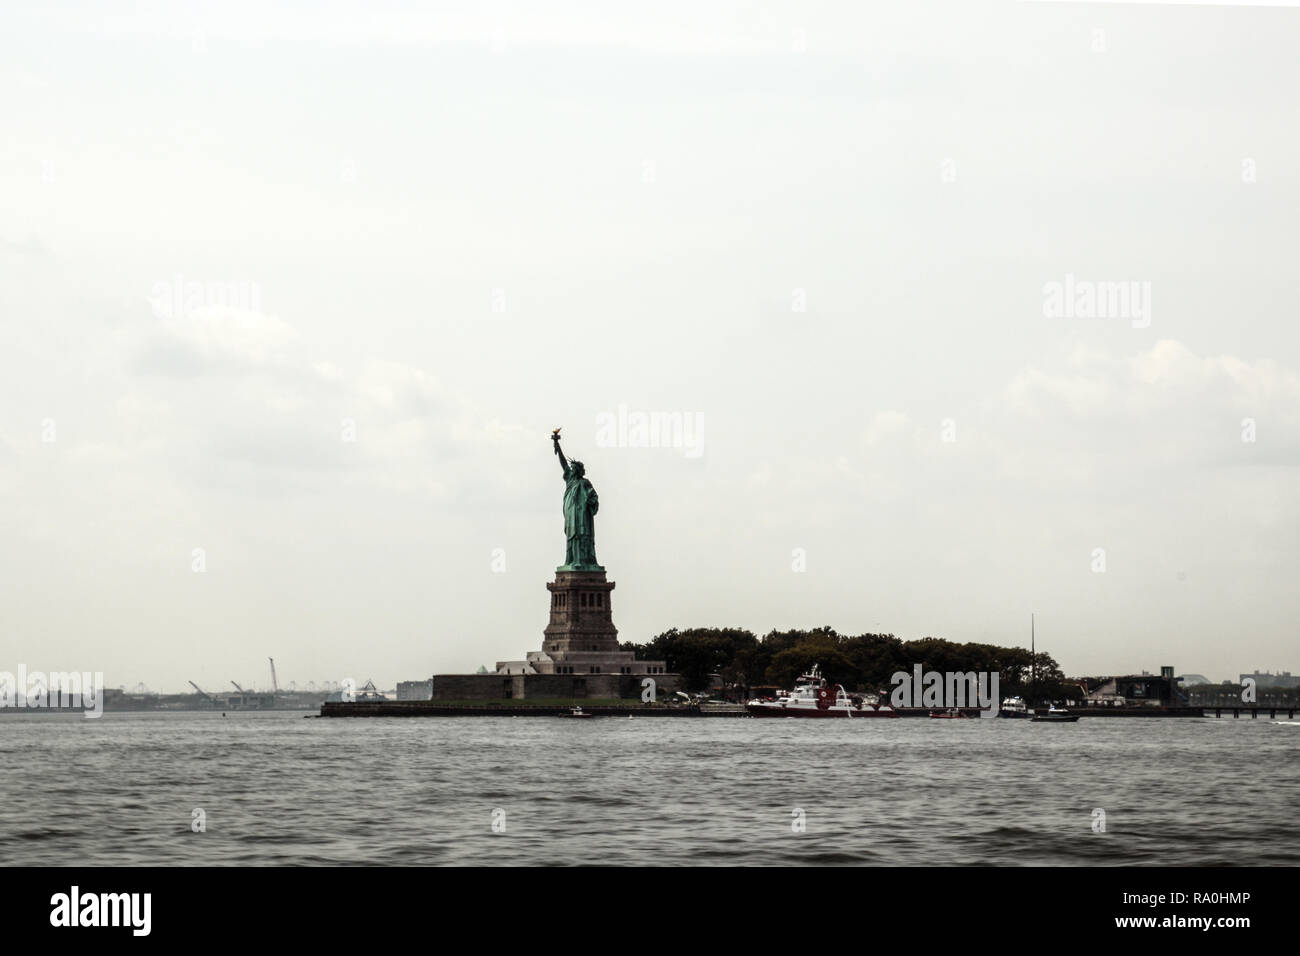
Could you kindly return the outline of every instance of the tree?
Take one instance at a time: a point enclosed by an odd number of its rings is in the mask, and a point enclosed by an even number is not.
[[[878,691],[889,687],[891,676],[900,670],[910,669],[911,663],[906,657],[902,642],[893,635],[865,634],[845,639],[841,647],[853,666],[853,689],[868,691]]]
[[[724,685],[745,690],[763,682],[789,688],[816,663],[829,682],[843,684],[848,691],[879,691],[889,689],[893,673],[921,668],[941,672],[996,672],[1003,694],[1016,693],[1039,700],[1078,696],[1076,684],[1067,681],[1054,659],[1044,651],[1031,656],[1029,649],[982,643],[958,643],[930,636],[906,643],[891,634],[841,635],[828,625],[808,630],[771,630],[760,639],[743,628],[670,628],[643,644],[623,643],[623,649],[633,651],[638,659],[665,660],[669,672],[681,674],[684,690],[701,691],[710,687],[712,674],[720,675]],[[1030,688],[1031,670],[1036,676],[1036,685]]]
[[[668,671],[681,675],[682,688],[690,693],[709,689],[712,674],[719,674],[725,682],[738,682],[737,678],[743,677],[743,670],[737,666],[738,658],[757,647],[757,640],[751,631],[738,628],[701,628],[682,631],[674,628],[654,637],[648,644],[633,647],[638,659],[664,660]]]
[[[850,690],[853,686],[853,664],[838,647],[828,641],[808,640],[776,654],[766,672],[767,682],[790,688],[800,676],[808,672],[814,665],[818,665],[822,674],[831,684],[842,683]]]

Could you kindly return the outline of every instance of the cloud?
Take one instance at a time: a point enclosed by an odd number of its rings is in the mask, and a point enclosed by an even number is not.
[[[763,468],[749,476],[748,487],[767,498],[805,501],[805,515],[827,528],[844,527],[846,522],[873,522],[881,512],[912,516],[899,533],[922,540],[943,540],[958,526],[996,537],[998,526],[1031,524],[1049,530],[1124,520],[1140,498],[1164,499],[1142,506],[1169,522],[1210,516],[1243,496],[1289,509],[1277,496],[1277,482],[1264,474],[1243,483],[1241,469],[1293,468],[1300,464],[1300,378],[1270,359],[1251,360],[1231,355],[1199,355],[1180,342],[1165,339],[1144,350],[1122,354],[1078,347],[1059,363],[1029,366],[987,396],[971,395],[964,408],[954,411],[950,433],[920,405],[908,412],[896,407],[873,413],[860,431],[857,445],[801,460],[797,469]],[[1244,420],[1254,422],[1256,441],[1242,440]]]
[[[201,307],[176,317],[163,319],[148,335],[136,358],[135,367],[138,371],[184,378],[196,377],[221,366],[240,371],[277,364],[290,367],[296,354],[292,349],[298,340],[298,332],[277,317],[250,310],[224,307]],[[159,295],[148,300],[154,308],[171,310],[171,303]]]
[[[874,448],[883,444],[897,442],[915,428],[906,414],[896,410],[887,410],[875,413],[862,433],[862,443],[868,448]]]
[[[1178,341],[1165,338],[1147,350],[1128,355],[1114,355],[1083,347],[1075,348],[1063,369],[1053,372],[1035,368],[1025,370],[1008,385],[1002,397],[1008,410],[1041,417],[1065,410],[1083,416],[1106,412],[1127,413],[1165,408],[1192,400],[1227,408],[1279,414],[1294,422],[1300,396],[1300,376],[1267,359],[1252,362],[1232,355],[1200,356]]]
[[[1121,356],[1079,347],[1059,369],[1030,368],[1017,375],[989,407],[986,427],[1000,439],[995,447],[1007,462],[1014,459],[1018,446],[1039,445],[1068,460],[1085,459],[1076,466],[1055,469],[1087,478],[1108,467],[1181,469],[1204,463],[1297,466],[1300,462],[1300,376],[1269,359],[1250,360],[1230,355],[1199,355],[1180,342],[1163,339],[1147,350]],[[1252,428],[1256,438],[1246,441]]]
[[[96,377],[113,382],[118,394],[106,404],[106,417],[83,438],[68,441],[68,460],[82,469],[109,468],[136,474],[143,483],[167,476],[178,492],[230,493],[263,499],[328,491],[339,484],[450,501],[484,490],[513,493],[522,438],[520,429],[490,419],[424,369],[402,362],[371,357],[349,371],[328,360],[288,322],[250,309],[204,308],[180,317],[137,323],[116,333],[117,353],[106,354]]]

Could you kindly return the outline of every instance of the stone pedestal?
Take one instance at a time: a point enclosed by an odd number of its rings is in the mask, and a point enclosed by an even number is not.
[[[611,601],[615,583],[607,580],[605,570],[572,570],[557,568],[555,581],[546,585],[550,595],[550,615],[541,652],[528,655],[528,662],[535,673],[575,675],[608,674],[635,675],[663,674],[666,669],[663,661],[638,661],[632,652],[619,650],[617,628],[613,625]]]
[[[611,597],[616,583],[607,580],[605,571],[576,571],[556,570],[556,580],[545,585],[551,593],[549,622],[544,631],[543,653],[557,661],[597,661],[616,655],[631,658],[631,653],[619,651],[617,632],[612,620]]]
[[[433,700],[557,698],[602,698],[643,699],[652,676],[655,699],[664,700],[677,688],[677,674],[667,674],[665,661],[636,660],[634,652],[619,650],[617,630],[612,621],[611,597],[616,583],[607,580],[604,569],[569,569],[557,568],[555,580],[545,585],[550,593],[550,613],[541,651],[528,652],[524,660],[497,661],[495,673],[472,675],[440,675],[433,677]]]

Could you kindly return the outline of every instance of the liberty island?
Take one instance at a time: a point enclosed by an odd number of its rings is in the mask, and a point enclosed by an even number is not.
[[[435,675],[432,679],[432,701],[551,699],[622,699],[648,702],[673,693],[678,685],[677,675],[668,674],[664,660],[638,660],[634,652],[621,649],[612,616],[612,594],[616,583],[607,579],[605,567],[598,562],[595,544],[595,522],[600,500],[583,461],[568,459],[561,448],[559,427],[551,433],[553,455],[558,459],[564,484],[562,503],[565,540],[564,562],[556,567],[554,580],[545,584],[550,594],[549,616],[540,650],[527,652],[522,660],[498,661],[493,672],[461,675]]]

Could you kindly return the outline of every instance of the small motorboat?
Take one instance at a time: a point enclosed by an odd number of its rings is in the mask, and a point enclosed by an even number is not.
[[[1031,718],[1032,722],[1075,722],[1080,719],[1080,715],[1071,713],[1067,710],[1059,709],[1052,705],[1047,711],[1039,713],[1035,712]]]
[[[574,705],[568,713],[562,713],[557,716],[564,718],[593,718],[595,715],[589,712],[585,712],[580,705]]]
[[[1031,716],[1028,708],[1023,698],[1019,696],[1014,696],[1003,699],[998,716],[1005,718],[1027,718]]]
[[[969,719],[968,715],[957,708],[949,708],[945,711],[929,711],[929,717],[933,719]]]

